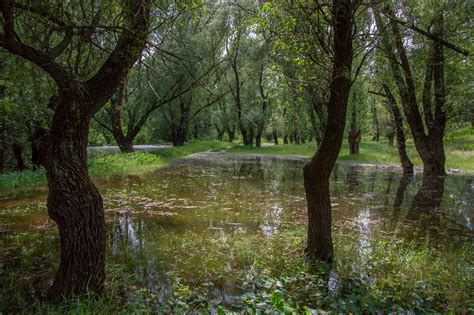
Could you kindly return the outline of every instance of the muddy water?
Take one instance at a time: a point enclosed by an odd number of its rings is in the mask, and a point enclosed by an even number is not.
[[[108,230],[108,257],[109,267],[140,275],[149,289],[155,289],[163,296],[170,292],[169,284],[177,275],[190,283],[203,278],[212,278],[214,274],[234,274],[250,266],[235,260],[235,249],[229,239],[236,235],[264,241],[285,230],[302,227],[306,224],[306,212],[302,176],[303,159],[277,157],[228,155],[218,153],[196,154],[171,164],[151,174],[143,176],[113,177],[101,179],[98,184],[104,197]],[[334,229],[348,232],[358,242],[359,256],[371,251],[373,235],[391,235],[405,241],[423,242],[428,239],[433,248],[445,244],[461,244],[472,242],[474,207],[474,178],[465,176],[450,176],[445,179],[428,180],[417,174],[413,179],[401,178],[400,169],[393,167],[339,163],[333,171],[331,183]],[[15,288],[22,287],[33,297],[41,294],[51,281],[58,255],[58,242],[55,224],[48,219],[45,203],[46,191],[40,189],[38,193],[26,193],[0,198],[0,260],[2,288],[0,298],[6,298]],[[232,276],[213,283],[229,302],[238,290],[232,283]]]

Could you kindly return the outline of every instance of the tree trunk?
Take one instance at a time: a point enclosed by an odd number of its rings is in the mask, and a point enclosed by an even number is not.
[[[233,142],[235,139],[235,129],[231,128],[227,128],[228,137],[228,141],[231,142]]]
[[[22,171],[26,169],[26,166],[23,157],[23,149],[21,145],[17,142],[14,142],[12,145],[12,149],[16,162],[16,166],[17,170]]]
[[[261,135],[262,137],[261,133],[257,132],[257,134],[255,140],[255,146],[257,147],[261,147]]]
[[[283,138],[283,140],[285,145],[289,143],[288,139],[288,135],[286,133]]]
[[[387,84],[383,84],[383,88],[384,88],[387,99],[388,106],[393,118],[393,123],[395,127],[395,133],[397,140],[397,148],[400,161],[401,165],[403,169],[403,173],[408,174],[413,174],[413,164],[409,158],[406,152],[405,136],[403,128],[403,119],[396,103],[396,100],[389,88]]]
[[[374,140],[377,142],[379,142],[380,134],[380,126],[379,126],[377,110],[375,100],[375,98],[372,103],[371,109],[374,123],[374,134],[372,140]]]
[[[352,4],[350,0],[334,0],[333,7],[334,39],[333,43],[334,53],[332,78],[329,88],[330,94],[328,105],[328,117],[325,131],[320,147],[309,163],[304,166],[304,184],[308,209],[308,225],[307,246],[305,251],[307,258],[331,262],[333,257],[333,248],[331,232],[332,223],[329,184],[329,177],[336,161],[343,140],[348,97],[351,85],[352,47],[352,33],[353,19]]]
[[[85,294],[89,291],[100,294],[103,290],[103,286],[105,278],[105,248],[106,244],[105,225],[102,197],[88,175],[87,164],[87,146],[90,117],[77,117],[83,104],[76,96],[62,97],[63,101],[58,104],[51,126],[48,137],[48,159],[46,164],[49,192],[47,205],[49,216],[57,223],[60,237],[61,253],[60,266],[48,294],[51,299],[57,300],[63,297],[78,294]]]
[[[37,126],[31,139],[31,160],[34,171],[42,167],[46,167],[47,157],[47,140],[48,130],[41,126]]]
[[[394,144],[395,133],[393,129],[395,129],[395,127],[391,127],[387,133],[388,143],[388,144],[391,148]]]
[[[396,21],[390,19],[390,24],[400,62],[396,61],[392,46],[389,39],[386,35],[382,37],[384,47],[390,63],[393,77],[397,85],[406,118],[414,139],[415,146],[423,162],[423,173],[430,176],[436,176],[445,175],[445,157],[443,141],[446,118],[444,104],[446,92],[444,86],[444,63],[443,46],[441,42],[437,41],[433,41],[432,50],[432,54],[427,60],[427,71],[425,75],[425,81],[422,98],[424,102],[428,101],[431,102],[431,95],[426,95],[426,93],[431,93],[431,85],[434,85],[434,106],[423,104],[424,109],[434,107],[434,115],[431,110],[424,110],[424,115],[427,132],[426,134],[421,114],[418,106],[416,94],[415,84],[401,34],[398,25]],[[443,18],[441,13],[433,22],[433,32],[438,38],[442,38],[443,32]],[[376,23],[382,29],[383,25],[379,16],[376,16]],[[403,72],[403,78],[400,69],[400,66]]]
[[[122,129],[122,119],[121,115],[124,107],[125,99],[126,77],[120,81],[119,85],[115,94],[111,99],[111,107],[108,112],[112,127],[112,133],[117,144],[122,153],[129,153],[134,152],[133,143],[133,138],[125,135]]]
[[[278,135],[276,130],[273,130],[272,133],[273,140],[275,145],[276,145],[280,144],[278,142]]]
[[[354,100],[352,107],[352,119],[351,126],[349,131],[348,138],[350,154],[358,154],[359,152],[359,145],[361,141],[361,130],[357,128],[356,121],[356,110],[355,108],[356,104]],[[355,96],[353,99],[355,100]]]

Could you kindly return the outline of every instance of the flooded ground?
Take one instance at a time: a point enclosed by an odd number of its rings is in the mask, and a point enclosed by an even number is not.
[[[242,286],[236,281],[242,273],[255,268],[255,262],[261,260],[280,262],[287,258],[284,241],[270,242],[293,230],[301,232],[299,248],[303,250],[306,213],[302,174],[305,159],[257,156],[229,155],[221,153],[198,154],[176,162],[145,176],[112,177],[101,179],[98,183],[104,197],[108,234],[108,274],[114,274],[116,269],[141,277],[143,285],[163,301],[173,290],[172,284],[177,278],[189,285],[199,284],[210,287],[209,291],[231,305],[234,298],[242,293]],[[331,178],[331,186],[334,228],[338,236],[335,241],[336,255],[340,246],[350,242],[355,250],[352,257],[345,257],[348,266],[368,275],[365,260],[373,250],[375,239],[381,237],[391,242],[413,242],[427,245],[435,251],[442,251],[447,246],[472,246],[474,206],[474,178],[465,176],[449,176],[445,179],[428,180],[417,174],[413,179],[401,178],[401,169],[394,167],[341,163],[337,163]],[[43,295],[53,276],[58,255],[58,240],[54,223],[48,219],[45,202],[46,191],[5,196],[0,199],[0,244],[1,284],[0,299],[11,300],[11,295],[20,288],[25,288],[21,292],[31,299]],[[275,248],[275,258],[259,249],[266,244]]]

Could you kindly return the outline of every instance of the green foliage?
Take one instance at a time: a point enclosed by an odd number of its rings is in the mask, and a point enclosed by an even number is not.
[[[46,171],[42,168],[36,171],[26,170],[21,172],[19,171],[0,174],[0,190],[19,189],[17,188],[31,187],[39,185],[44,185],[46,182]]]
[[[92,156],[89,161],[89,172],[91,176],[115,175],[137,173],[142,173],[155,168],[165,163],[163,159],[155,155],[149,153],[135,152],[136,153],[114,154],[107,154],[96,156]]]

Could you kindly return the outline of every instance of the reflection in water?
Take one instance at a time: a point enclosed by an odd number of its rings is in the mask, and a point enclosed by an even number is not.
[[[403,202],[405,194],[406,189],[413,179],[413,175],[410,173],[403,173],[403,175],[400,180],[395,194],[395,199],[393,204],[394,216],[395,217],[398,213],[399,212]]]
[[[445,176],[423,176],[422,184],[413,199],[406,219],[410,221],[415,221],[422,232],[437,231],[441,224],[441,219],[440,206],[443,198]]]
[[[216,290],[229,304],[237,293],[232,275],[253,268],[234,261],[236,248],[232,240],[236,234],[257,242],[265,242],[286,229],[293,230],[306,224],[306,207],[302,177],[303,159],[285,159],[277,157],[238,156],[206,152],[178,161],[148,175],[132,177],[109,177],[99,185],[104,197],[108,227],[109,260],[121,265],[126,264],[131,273],[143,274],[147,281],[147,287],[160,292],[159,298],[169,294],[173,268],[187,271],[181,277],[190,283],[202,276],[202,270],[221,267],[228,275],[215,284]],[[343,237],[339,242],[353,242],[357,248],[354,252],[354,269],[370,277],[365,269],[372,251],[375,236],[420,240],[412,235],[421,230],[430,231],[430,247],[459,240],[472,241],[472,223],[474,204],[474,179],[462,176],[453,176],[432,180],[426,178],[401,176],[399,168],[338,163],[334,169],[330,184],[334,227]],[[8,250],[0,250],[0,260],[31,245],[26,241],[19,241],[7,235],[29,233],[34,230],[50,231],[52,240],[57,242],[55,226],[44,225],[48,222],[44,194],[39,197],[0,201],[0,233],[0,240]],[[329,290],[337,290],[337,275],[330,274]],[[46,248],[57,250],[57,246],[47,246],[46,240],[39,238],[38,242]],[[213,247],[221,249],[217,254]],[[413,192],[406,187],[414,187]],[[441,237],[432,238],[435,234]],[[420,187],[415,195],[416,187]]]
[[[347,174],[346,178],[348,193],[352,194],[360,184],[360,165],[350,163],[347,169]]]

